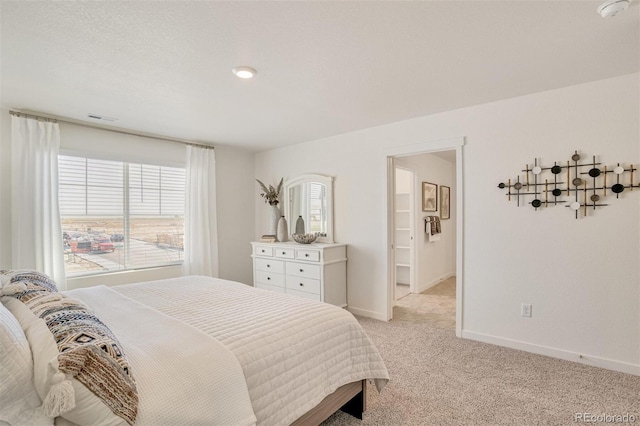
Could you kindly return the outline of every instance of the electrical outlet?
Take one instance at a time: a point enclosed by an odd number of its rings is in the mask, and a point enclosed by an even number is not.
[[[531,317],[532,315],[532,305],[530,304],[524,304],[524,302],[521,306],[521,316],[524,317]]]

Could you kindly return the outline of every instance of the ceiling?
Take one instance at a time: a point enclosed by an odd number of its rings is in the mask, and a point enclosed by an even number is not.
[[[1,0],[1,106],[89,121],[88,112],[117,118],[113,126],[177,138],[263,150],[326,137],[411,118],[630,73],[639,71],[639,3],[635,0],[627,12],[605,20],[594,11],[601,1],[474,1],[356,2],[184,1],[34,2]],[[230,70],[237,65],[249,65],[259,70],[256,78],[241,81]]]
[[[444,151],[434,152],[426,155],[433,155],[451,163],[456,163],[456,151],[454,150],[448,150]]]

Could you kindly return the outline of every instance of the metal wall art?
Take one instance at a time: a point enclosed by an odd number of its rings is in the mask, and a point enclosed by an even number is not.
[[[523,171],[525,174],[522,180],[519,174],[513,182],[510,178],[506,183],[502,182],[497,186],[502,189],[507,189],[507,198],[510,202],[514,197],[519,207],[521,202],[529,204],[535,209],[561,204],[573,211],[577,220],[581,211],[583,217],[587,215],[589,210],[610,205],[604,202],[605,197],[614,195],[617,199],[626,189],[630,192],[636,188],[640,188],[640,184],[634,184],[634,174],[638,169],[631,164],[627,167],[619,163],[612,167],[603,166],[594,155],[591,162],[581,162],[581,156],[576,150],[570,160],[565,163],[554,162],[553,166],[542,167],[536,158],[531,168],[528,163]]]

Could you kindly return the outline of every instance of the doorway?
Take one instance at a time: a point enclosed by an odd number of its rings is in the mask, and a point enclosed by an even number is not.
[[[408,169],[414,173],[414,207],[409,209],[414,212],[413,226],[415,230],[413,242],[413,268],[409,267],[410,290],[417,296],[422,292],[426,294],[439,293],[439,284],[444,283],[448,288],[455,287],[455,325],[456,335],[461,336],[462,324],[462,298],[464,285],[462,257],[463,249],[462,161],[463,137],[438,142],[394,148],[387,153],[388,273],[388,319],[393,319],[393,308],[396,303],[396,284],[402,280],[400,269],[397,265],[403,263],[401,249],[396,248],[396,242],[400,243],[396,229],[401,220],[396,212],[404,210],[396,193],[396,177],[397,168]],[[426,189],[436,193],[437,201],[428,203],[423,210],[422,200],[423,182],[427,182]],[[437,171],[439,163],[449,160],[449,176]],[[437,219],[440,223],[442,235],[438,237],[428,221]],[[420,170],[417,161],[424,161],[425,157],[434,159],[429,163],[430,171]],[[402,300],[414,298],[413,293]]]

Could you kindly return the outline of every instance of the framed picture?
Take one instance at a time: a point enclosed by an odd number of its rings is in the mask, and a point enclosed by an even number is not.
[[[441,219],[445,220],[446,219],[450,219],[450,187],[440,185],[440,215]]]
[[[422,211],[429,212],[433,212],[437,211],[437,185],[427,182],[422,182]]]

